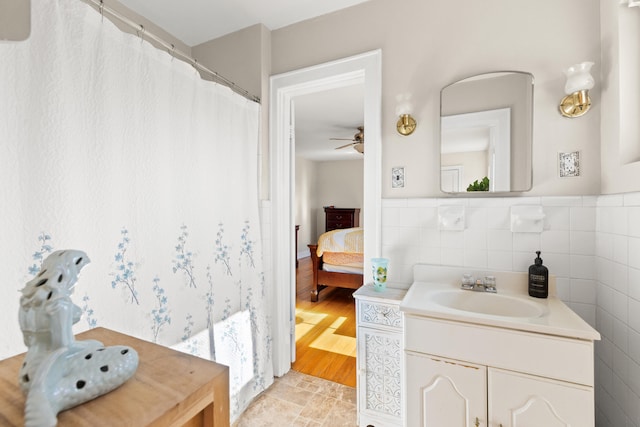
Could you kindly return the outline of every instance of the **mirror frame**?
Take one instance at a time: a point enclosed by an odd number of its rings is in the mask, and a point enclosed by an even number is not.
[[[482,196],[514,194],[530,191],[533,186],[533,133],[534,111],[534,94],[535,80],[533,74],[529,72],[507,70],[505,71],[495,71],[477,74],[457,80],[443,87],[440,92],[439,152],[441,156],[440,161],[440,191],[449,195]],[[516,99],[523,99],[525,115],[521,120],[511,116],[509,133],[511,138],[519,134],[520,138],[512,140],[510,146],[518,145],[509,154],[509,162],[510,170],[503,173],[503,183],[505,173],[509,173],[509,188],[514,181],[511,172],[528,168],[519,177],[519,181],[523,183],[522,188],[505,190],[503,184],[493,191],[443,191],[442,166],[442,151],[443,131],[447,125],[443,122],[448,118],[452,120],[465,118],[472,118],[477,122],[481,121],[479,113],[511,108],[513,104],[496,103],[483,110],[476,105],[462,108],[457,107],[458,112],[451,112],[451,108],[447,109],[445,96],[448,89],[457,84],[483,80],[494,76],[509,75],[519,75],[529,78],[522,87],[522,93]],[[491,132],[494,139],[499,138],[500,129]],[[496,184],[490,180],[490,187]],[[491,87],[483,90],[490,91]],[[450,113],[443,116],[443,112]],[[524,140],[524,145],[520,142]]]

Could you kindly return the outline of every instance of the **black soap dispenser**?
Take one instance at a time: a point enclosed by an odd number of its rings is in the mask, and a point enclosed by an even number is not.
[[[541,252],[536,250],[537,257],[534,261],[534,265],[529,266],[528,287],[528,292],[531,297],[542,298],[548,298],[548,269],[543,265],[543,261],[540,257]]]

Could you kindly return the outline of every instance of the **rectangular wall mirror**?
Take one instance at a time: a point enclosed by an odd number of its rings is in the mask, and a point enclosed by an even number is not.
[[[31,0],[0,0],[0,42],[7,41],[22,41],[27,39],[30,33],[30,26],[31,22],[30,15],[30,10]]]
[[[533,76],[524,72],[492,72],[471,77],[452,83],[441,90],[441,191],[448,193],[471,193],[476,191],[501,193],[529,191],[532,185]]]

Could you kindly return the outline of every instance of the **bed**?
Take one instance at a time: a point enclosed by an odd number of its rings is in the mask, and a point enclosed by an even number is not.
[[[335,287],[357,289],[363,285],[363,262],[364,256],[363,229],[359,227],[334,230],[322,234],[315,245],[308,245],[311,255],[313,273],[312,279],[311,302],[317,302],[321,290],[327,287]]]

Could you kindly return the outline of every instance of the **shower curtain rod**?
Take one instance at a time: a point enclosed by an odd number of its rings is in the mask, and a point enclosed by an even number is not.
[[[180,57],[198,70],[203,71],[213,77],[215,81],[228,87],[237,93],[255,102],[260,103],[260,98],[252,94],[225,77],[201,64],[194,58],[178,49],[172,44],[152,33],[147,31],[142,24],[137,23],[124,16],[112,9],[104,5],[104,0],[83,0],[91,3],[96,6],[101,14],[108,13],[123,23],[129,26],[136,31],[141,38],[146,37],[153,40],[166,48],[170,55],[176,57]]]

